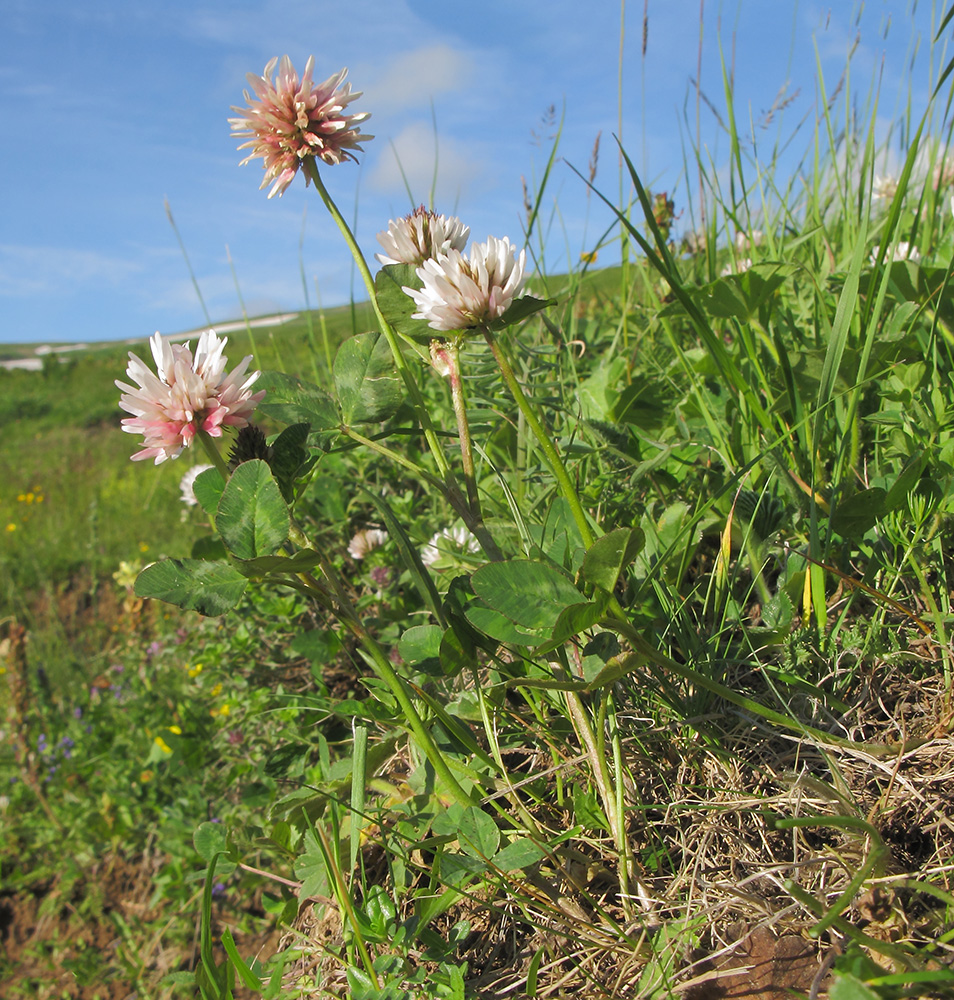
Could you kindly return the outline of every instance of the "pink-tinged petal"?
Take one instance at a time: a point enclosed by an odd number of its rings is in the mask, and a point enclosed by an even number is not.
[[[427,320],[430,327],[441,332],[460,331],[489,324],[504,314],[523,290],[526,253],[522,250],[518,257],[507,238],[500,240],[490,237],[486,243],[472,244],[468,256],[455,249],[437,257],[426,260],[415,272],[423,285],[422,289],[402,288],[418,306],[412,317]]]
[[[240,117],[229,119],[234,137],[251,137],[238,148],[252,150],[242,164],[261,156],[265,174],[260,188],[271,186],[268,197],[283,194],[306,157],[314,157],[330,164],[356,159],[354,152],[363,150],[360,143],[374,137],[361,133],[358,126],[369,117],[368,113],[344,114],[345,107],[360,96],[360,92],[351,93],[350,85],[341,86],[348,70],[343,69],[316,87],[313,82],[314,57],[309,57],[300,81],[289,58],[286,54],[279,63],[277,59],[269,60],[262,78],[250,73],[247,78],[256,98],[245,92],[248,108],[233,107]],[[271,78],[277,63],[279,72]]]
[[[265,391],[252,394],[250,387],[259,377],[259,372],[246,373],[252,357],[246,357],[230,375],[225,372],[227,361],[223,353],[227,340],[210,330],[201,334],[194,357],[189,345],[171,345],[157,334],[149,343],[160,374],[155,374],[137,357],[131,354],[127,374],[139,388],[117,380],[116,385],[121,390],[120,407],[133,416],[122,419],[122,431],[143,435],[144,448],[133,457],[139,460],[152,457],[157,464],[179,455],[184,448],[189,446],[200,428],[215,437],[222,436],[222,426],[245,426]]]

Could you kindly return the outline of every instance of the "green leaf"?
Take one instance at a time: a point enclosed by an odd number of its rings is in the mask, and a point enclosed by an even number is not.
[[[586,827],[592,830],[610,830],[604,813],[598,801],[594,790],[581,786],[575,786],[573,794],[573,805],[575,818]]]
[[[238,558],[245,560],[273,554],[288,537],[290,522],[287,507],[266,463],[261,460],[253,460],[241,464],[231,476],[219,502],[216,518],[216,526],[230,552]]]
[[[490,607],[504,615],[519,626],[529,629],[553,629],[565,608],[585,602],[585,596],[576,588],[571,579],[551,565],[527,560],[513,560],[505,562],[490,563],[480,568],[472,575],[471,582],[475,593]]]
[[[403,561],[410,574],[422,600],[441,625],[445,625],[446,621],[441,605],[441,600],[430,574],[424,567],[417,549],[412,543],[403,526],[384,498],[373,491],[365,489],[364,491],[381,515],[388,533],[397,546]]]
[[[617,529],[597,539],[587,551],[584,558],[581,574],[584,579],[610,593],[613,591],[621,571],[633,561],[643,547],[645,536],[639,527]]]
[[[459,821],[457,835],[462,850],[472,857],[484,859],[493,859],[500,844],[500,831],[493,819],[479,807],[471,806],[464,809]]]
[[[438,625],[422,625],[409,628],[401,636],[398,642],[398,651],[403,660],[411,666],[418,666],[429,661],[439,662],[441,647],[444,632]]]
[[[311,549],[297,551],[292,557],[275,555],[271,556],[263,556],[248,560],[236,560],[235,566],[244,575],[248,577],[259,577],[274,574],[282,573],[286,574],[303,572],[311,569],[320,563],[321,559],[320,555]]]
[[[330,395],[317,386],[284,373],[270,371],[264,373],[256,384],[256,389],[262,388],[266,389],[266,396],[259,405],[258,410],[286,424],[308,423],[312,432],[336,429],[340,423],[338,412],[334,401]]]
[[[197,852],[206,863],[210,863],[217,854],[227,852],[227,830],[224,825],[210,822],[204,822],[197,827],[193,836],[193,843]]]
[[[263,987],[261,980],[251,970],[240,956],[229,928],[225,928],[222,934],[222,943],[229,958],[236,969],[243,983],[247,988],[261,991]]]
[[[474,648],[468,636],[462,636],[451,626],[444,631],[439,648],[439,657],[442,671],[447,676],[455,676],[467,668],[473,668],[476,664]]]
[[[214,560],[227,561],[228,553],[220,538],[213,535],[204,535],[194,541],[189,557],[195,560],[202,560],[207,561]]]
[[[568,638],[575,636],[597,624],[604,614],[608,599],[595,602],[588,602],[572,605],[564,610],[560,615],[553,629],[549,642],[543,647],[536,651],[538,655],[551,650],[565,642]]]
[[[513,301],[510,307],[496,320],[489,324],[492,330],[501,330],[520,322],[532,315],[546,308],[558,304],[556,299],[542,300],[529,295],[525,295]]]
[[[375,277],[375,289],[379,308],[391,324],[399,333],[420,343],[427,344],[441,334],[429,327],[426,320],[412,319],[411,315],[416,311],[417,307],[413,299],[403,291],[403,287],[421,288],[422,284],[416,274],[416,269],[413,265],[396,264],[383,267]]]
[[[403,389],[387,340],[376,331],[356,335],[344,342],[338,350],[333,367],[333,375],[344,424],[353,424],[383,421],[395,413],[403,401]]]
[[[872,487],[855,493],[837,505],[831,518],[832,528],[846,538],[856,538],[865,534],[885,512],[886,491],[880,487]]]
[[[872,989],[859,979],[849,974],[837,975],[829,990],[829,1000],[881,1000],[881,994]]]
[[[225,483],[219,471],[213,467],[204,471],[197,476],[193,485],[193,492],[204,512],[209,516],[214,518],[220,497],[225,487]]]
[[[310,897],[327,895],[329,891],[329,883],[327,869],[323,853],[315,835],[312,831],[308,831],[304,837],[303,843],[304,851],[295,861],[293,868],[295,876],[302,884],[298,892],[300,901],[304,901]]]
[[[539,631],[527,631],[515,623],[503,613],[478,602],[471,602],[464,610],[466,620],[483,635],[502,643],[527,647],[537,646],[547,637]]]
[[[305,446],[310,428],[307,423],[299,423],[286,427],[271,444],[271,457],[269,465],[286,502],[291,503],[294,499],[294,487],[295,481],[302,467],[309,463],[309,453]]]
[[[523,870],[543,859],[546,855],[546,851],[535,842],[527,838],[518,838],[505,846],[494,856],[493,861],[495,866],[503,871]]]
[[[167,559],[155,563],[143,570],[136,581],[135,592],[138,597],[160,599],[186,610],[193,610],[207,616],[222,615],[236,606],[243,596],[247,583],[246,579],[226,562],[185,559]]]

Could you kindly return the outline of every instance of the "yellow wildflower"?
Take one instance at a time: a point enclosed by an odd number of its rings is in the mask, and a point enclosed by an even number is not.
[[[163,753],[171,755],[173,751],[161,736],[157,736],[153,739],[155,743]]]
[[[170,732],[176,735],[181,735],[182,731],[179,726],[174,724],[175,725],[168,726],[167,729]]]

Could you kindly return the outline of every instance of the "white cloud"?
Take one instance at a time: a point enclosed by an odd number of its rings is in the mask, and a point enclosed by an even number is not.
[[[479,178],[482,183],[490,180],[491,167],[482,154],[478,144],[466,144],[456,139],[445,137],[435,138],[431,125],[416,121],[405,127],[394,139],[388,152],[382,153],[370,174],[369,184],[373,190],[392,195],[405,191],[405,178],[416,201],[427,200],[433,182],[436,157],[437,171],[436,197],[438,206],[444,206],[444,210],[466,194]]]
[[[473,57],[467,52],[442,43],[438,43],[407,52],[394,59],[380,76],[369,85],[364,85],[364,103],[381,111],[395,109],[412,110],[418,107],[426,107],[431,99],[445,93],[464,89],[473,80],[475,65]]]

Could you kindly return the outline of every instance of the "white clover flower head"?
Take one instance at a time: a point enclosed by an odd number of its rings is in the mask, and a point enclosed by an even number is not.
[[[214,467],[209,464],[195,464],[181,478],[179,486],[181,494],[181,500],[187,507],[197,506],[198,502],[194,492],[194,484],[197,477],[203,472]]]
[[[921,261],[921,255],[917,247],[907,241],[900,241],[892,246],[886,257],[886,263],[890,263],[907,260],[917,263]],[[873,266],[877,264],[877,260],[880,252],[880,244],[875,244],[869,258],[870,262]]]
[[[735,237],[735,243],[737,251],[741,253],[753,247],[757,247],[761,245],[763,238],[763,231],[756,229],[746,232],[742,230],[737,231]]]
[[[517,255],[507,236],[500,240],[492,236],[484,243],[472,243],[467,256],[455,249],[444,255],[426,260],[415,272],[424,285],[420,290],[404,286],[403,291],[414,300],[418,310],[411,317],[426,320],[431,328],[443,332],[460,331],[487,325],[500,318],[524,290],[525,249]]]
[[[224,426],[245,427],[258,402],[265,396],[264,390],[253,394],[250,388],[262,373],[245,374],[252,357],[248,356],[229,374],[224,373],[227,360],[222,353],[228,338],[219,338],[213,329],[200,334],[194,357],[189,344],[172,345],[157,332],[149,342],[157,370],[155,375],[144,362],[130,352],[127,376],[136,386],[116,380],[115,385],[121,390],[120,407],[133,415],[122,420],[123,432],[144,435],[144,448],[132,456],[133,460],[154,459],[155,465],[176,457],[193,442],[196,432],[203,431],[213,438],[222,436]]]
[[[350,556],[356,560],[362,560],[373,550],[383,545],[388,540],[388,533],[381,529],[361,529],[354,535],[349,544],[347,550]]]
[[[733,263],[731,262],[724,266],[719,275],[725,277],[734,274],[739,274],[743,273],[751,268],[753,263],[751,258],[743,258]]]
[[[354,151],[363,151],[360,143],[374,137],[360,133],[360,124],[370,117],[369,113],[345,114],[345,108],[363,94],[359,92],[352,93],[350,84],[342,85],[348,69],[342,69],[317,86],[312,81],[314,57],[309,57],[300,81],[289,57],[284,55],[273,80],[271,75],[279,61],[276,57],[268,63],[261,78],[249,72],[247,79],[257,99],[244,92],[248,108],[232,107],[239,116],[229,120],[234,137],[251,137],[238,148],[252,150],[242,164],[262,156],[265,174],[260,188],[272,185],[268,197],[282,195],[305,160],[312,157],[332,166],[348,159],[357,162]]]
[[[436,532],[422,549],[420,553],[421,560],[424,565],[429,567],[434,565],[445,556],[456,556],[462,553],[475,554],[479,552],[479,544],[464,525],[459,525]]]
[[[898,189],[898,183],[897,178],[891,175],[876,175],[873,180],[872,193],[873,198],[880,200],[885,200],[889,201],[893,199]]]
[[[456,250],[464,251],[471,230],[456,217],[446,217],[427,210],[423,205],[401,219],[389,221],[388,230],[377,233],[377,240],[386,252],[375,256],[382,265],[400,264],[421,265],[426,260]]]

